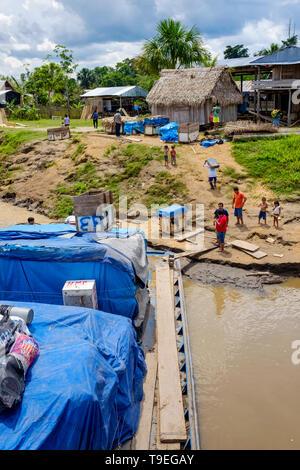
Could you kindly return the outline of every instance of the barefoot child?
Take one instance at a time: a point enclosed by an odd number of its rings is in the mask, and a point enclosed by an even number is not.
[[[266,225],[266,213],[268,206],[267,202],[265,197],[263,197],[260,206],[259,204],[260,210],[260,212],[258,218],[258,223],[260,224],[262,218],[264,221]]]
[[[275,201],[274,203],[273,212],[273,224],[275,228],[278,228],[279,226],[279,218],[281,214],[281,209],[279,201]]]
[[[247,200],[247,198],[244,194],[240,192],[238,187],[234,187],[234,194],[232,204],[233,209],[234,207],[234,214],[237,219],[236,225],[244,225],[243,216],[243,209],[245,204]]]
[[[176,166],[176,152],[174,144],[171,148],[171,165]]]
[[[165,167],[169,168],[168,167],[169,151],[169,148],[166,144],[164,147],[164,155]]]

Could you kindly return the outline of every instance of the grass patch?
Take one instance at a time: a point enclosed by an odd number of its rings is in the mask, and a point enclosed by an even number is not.
[[[186,185],[182,182],[177,180],[176,175],[170,175],[167,171],[162,171],[156,175],[155,179],[155,183],[148,188],[144,200],[145,204],[149,207],[152,205],[156,204],[160,205],[165,204],[169,205],[174,202],[174,199],[178,200],[178,199],[182,200],[187,194],[187,189]]]
[[[248,178],[248,174],[245,174],[237,172],[234,168],[230,167],[225,167],[222,174],[226,177],[229,177],[231,181],[237,182],[244,179]]]
[[[288,194],[300,194],[300,136],[292,135],[279,139],[263,139],[255,141],[243,142],[238,141],[234,143],[232,149],[233,155],[236,161],[247,169],[249,176],[259,180],[279,195]]]
[[[38,139],[46,136],[44,132],[31,131],[27,131],[21,130],[23,131],[8,131],[0,134],[0,157],[4,157],[12,155],[18,152],[19,148],[23,145],[31,141],[38,140]]]
[[[65,218],[69,215],[72,210],[73,212],[73,202],[71,197],[65,196],[64,197],[60,196],[58,199],[57,203],[55,204],[54,209],[50,216],[53,218]]]

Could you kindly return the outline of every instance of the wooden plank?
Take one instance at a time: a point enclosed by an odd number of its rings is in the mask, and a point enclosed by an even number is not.
[[[256,259],[261,259],[267,256],[268,256],[268,254],[262,251],[251,252],[249,251],[240,249],[240,251],[241,251]]]
[[[188,257],[199,256],[201,255],[217,249],[218,248],[220,248],[216,245],[215,245],[205,248],[200,249],[202,250],[192,251],[187,251],[174,255],[174,259],[179,259],[184,257]]]
[[[160,440],[160,407],[159,394],[157,394],[157,411],[158,409],[157,418],[157,427],[156,444],[157,450],[180,450],[180,444],[179,442],[173,443],[165,443]]]
[[[185,441],[187,438],[184,415],[178,360],[173,302],[173,296],[171,292],[170,279],[170,270],[167,263],[163,266],[158,266],[156,270],[156,287],[157,295],[156,302],[157,308],[156,312],[157,320],[157,333],[158,367],[159,393],[160,406],[159,408],[160,418],[160,441],[170,443]]]
[[[204,230],[205,229],[201,228],[197,230],[192,232],[188,232],[188,233],[182,236],[177,238],[176,236],[174,237],[176,241],[177,241],[181,242],[186,240],[190,238],[192,238],[199,234],[204,232]]]
[[[254,252],[259,250],[259,246],[255,245],[245,241],[239,240],[235,240],[232,242],[232,246],[239,249],[246,250],[250,252]]]
[[[155,391],[155,387],[157,375],[157,351],[155,350],[146,354],[147,373],[144,385],[144,397],[141,406],[141,413],[138,430],[136,435],[134,439],[134,450],[150,450],[150,445],[151,431],[153,411]]]

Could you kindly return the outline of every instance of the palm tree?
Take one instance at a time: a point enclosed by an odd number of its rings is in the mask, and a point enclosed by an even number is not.
[[[202,64],[208,53],[204,46],[199,30],[194,26],[190,29],[188,29],[178,21],[171,19],[164,19],[157,26],[157,33],[154,38],[147,41],[143,47],[143,54],[138,58],[137,66],[142,70],[152,74],[157,74],[163,69],[174,69],[182,67],[193,67],[191,66]]]

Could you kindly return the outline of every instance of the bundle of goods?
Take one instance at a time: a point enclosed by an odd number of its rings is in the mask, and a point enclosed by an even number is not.
[[[224,132],[225,137],[229,137],[235,135],[239,135],[243,134],[263,132],[270,133],[279,132],[271,123],[255,123],[251,121],[237,121],[235,122],[228,122],[225,127]]]
[[[161,136],[161,140],[165,142],[178,142],[178,123],[172,122],[160,128],[159,133]]]
[[[159,115],[157,116],[152,116],[144,119],[143,122],[144,125],[152,125],[155,127],[159,126],[163,126],[169,123],[170,121],[168,117]]]
[[[134,329],[127,318],[84,307],[76,307],[31,303],[26,302],[26,306],[35,312],[34,331],[42,352],[26,378],[25,392],[22,399],[22,405],[1,415],[0,424],[0,450],[112,450],[133,437],[137,430],[139,421],[141,401],[143,397],[143,379],[146,372],[146,366],[142,350],[138,346]],[[19,363],[26,369],[35,357],[37,346],[33,339],[21,332],[10,351],[6,374],[15,374]],[[16,381],[7,383],[7,388],[17,388]],[[14,302],[14,306],[23,307],[23,302],[19,304]],[[22,381],[22,374],[18,372],[18,380]]]
[[[123,131],[124,134],[128,134],[132,135],[134,132],[137,133],[144,133],[144,126],[141,122],[137,121],[133,121],[131,122],[127,122],[124,124]]]
[[[112,117],[102,118],[101,123],[102,127],[105,129],[106,133],[111,134],[115,134],[116,128],[114,120],[114,117]],[[122,116],[122,121],[123,127],[125,123],[130,122],[136,121],[136,118],[127,116]]]
[[[39,345],[32,337],[27,327],[32,321],[33,317],[33,313],[32,309],[21,308],[4,305],[0,305],[0,363],[1,367],[0,380],[0,414],[11,409],[21,402],[23,393],[25,388],[25,378],[28,370],[39,353]]]

